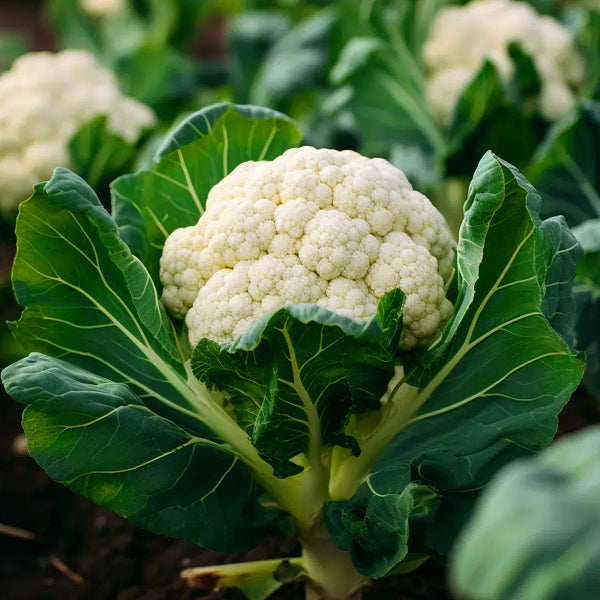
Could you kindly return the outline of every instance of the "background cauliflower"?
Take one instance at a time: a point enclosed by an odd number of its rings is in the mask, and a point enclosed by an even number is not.
[[[451,315],[452,305],[445,297],[445,287],[451,277],[454,243],[443,217],[424,195],[414,190],[402,172],[383,159],[369,159],[355,152],[306,147],[289,150],[273,161],[243,163],[209,191],[206,211],[196,225],[175,230],[165,243],[161,264],[164,303],[173,315],[186,319],[192,346],[204,337],[226,344],[246,332],[252,324],[269,311],[300,303],[314,303],[356,320],[368,320],[375,314],[378,301],[387,292],[398,287],[406,294],[401,345],[407,349],[430,342]]]
[[[112,73],[100,65],[90,52],[68,50],[54,54],[46,52],[26,54],[17,59],[10,70],[0,75],[0,193],[0,209],[9,214],[30,194],[32,185],[49,177],[56,166],[70,166],[68,143],[80,125],[99,115],[106,115],[109,130],[131,143],[136,143],[142,130],[155,122],[155,116],[150,108],[122,94]]]
[[[582,81],[584,74],[584,65],[567,30],[552,17],[540,15],[528,4],[511,0],[480,0],[461,7],[450,6],[441,9],[434,22],[424,49],[424,59],[427,76],[426,93],[437,120],[447,128],[451,123],[454,109],[463,89],[479,70],[486,58],[493,62],[503,82],[508,83],[514,73],[514,67],[508,53],[508,46],[514,41],[533,59],[541,81],[541,90],[537,110],[546,120],[553,121],[565,115],[575,104],[574,88]]]
[[[114,15],[124,11],[127,5],[127,0],[80,0],[80,3],[83,10],[91,16],[98,17],[104,17]]]

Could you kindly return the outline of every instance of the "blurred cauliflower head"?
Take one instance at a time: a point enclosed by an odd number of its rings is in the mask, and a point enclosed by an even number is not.
[[[127,0],[80,0],[80,5],[85,12],[91,16],[96,17],[105,17],[118,14],[124,11],[127,5]]]
[[[165,242],[161,263],[162,300],[174,317],[185,318],[192,346],[204,337],[226,344],[245,333],[263,314],[299,303],[314,303],[360,322],[374,317],[378,302],[387,292],[400,287],[406,296],[401,344],[405,350],[431,342],[452,313],[452,306],[444,294],[453,270],[454,242],[443,217],[424,195],[414,190],[402,172],[383,159],[369,159],[354,152],[304,147],[289,150],[275,160],[243,163],[210,190],[206,211],[196,225],[175,230]]]
[[[112,73],[100,65],[90,52],[68,50],[54,54],[46,52],[26,54],[17,59],[10,70],[0,75],[0,184],[0,210],[9,214],[30,194],[32,185],[49,177],[56,166],[70,167],[68,144],[75,131],[87,121],[101,115],[106,115],[109,130],[131,143],[136,142],[143,129],[154,124],[155,116],[151,109],[135,100],[123,96]]]
[[[436,118],[445,127],[450,125],[455,107],[465,86],[475,75],[483,65],[485,59],[490,60],[496,68],[502,81],[508,83],[515,72],[508,51],[509,44],[515,42],[533,59],[542,83],[537,109],[542,116],[549,121],[554,121],[565,115],[575,104],[574,90],[581,82],[584,75],[584,64],[567,30],[552,17],[539,15],[529,4],[512,0],[479,0],[463,6],[450,6],[442,8],[437,15],[424,48],[424,60],[427,73],[426,93]]]

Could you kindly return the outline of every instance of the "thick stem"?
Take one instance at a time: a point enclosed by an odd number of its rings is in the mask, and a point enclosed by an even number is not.
[[[357,593],[369,583],[370,579],[358,573],[352,563],[349,553],[338,548],[329,537],[328,533],[323,524],[321,523],[313,529],[312,535],[301,539],[303,566],[306,573],[310,580],[306,585],[306,600],[346,600],[358,598]]]
[[[312,585],[308,581],[305,586],[305,600],[339,600],[329,595],[322,589]],[[358,590],[343,600],[362,600],[363,596],[362,590]]]

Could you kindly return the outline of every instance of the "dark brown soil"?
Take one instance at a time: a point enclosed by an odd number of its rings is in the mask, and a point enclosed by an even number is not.
[[[31,50],[55,50],[55,41],[42,8],[44,0],[0,0],[0,32],[9,32],[24,35]]]

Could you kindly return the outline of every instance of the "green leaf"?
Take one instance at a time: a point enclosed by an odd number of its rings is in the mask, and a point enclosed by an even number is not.
[[[106,18],[96,19],[85,12],[78,0],[50,0],[48,8],[48,14],[54,30],[63,48],[75,48],[87,50],[109,61],[114,60],[118,55],[129,52],[138,47],[143,41],[145,33],[143,21],[127,6],[125,10]]]
[[[255,104],[270,106],[279,106],[282,101],[301,91],[313,88],[325,83],[325,73],[329,55],[331,31],[337,19],[336,13],[332,10],[324,9],[298,26],[293,28],[271,47],[257,73],[249,92],[250,101]]]
[[[400,463],[370,475],[366,483],[349,502],[334,502],[327,506],[326,521],[331,536],[337,547],[349,552],[353,563],[360,573],[376,578],[382,577],[397,569],[401,569],[404,559],[408,557],[408,546],[411,527],[411,519],[421,518],[436,508],[436,491],[432,488],[411,481],[408,465]]]
[[[228,34],[231,56],[231,78],[234,91],[234,97],[241,102],[249,101],[250,87],[266,55],[272,46],[288,32],[291,26],[291,20],[289,15],[278,12],[264,10],[262,11],[246,11],[234,18],[230,24]]]
[[[258,477],[275,496],[270,468],[258,457],[248,438],[216,400],[187,373],[184,356],[146,269],[120,238],[117,226],[86,183],[67,169],[57,169],[49,182],[36,185],[34,196],[21,205],[17,225],[17,253],[12,274],[16,298],[25,308],[20,320],[12,326],[14,335],[26,351],[36,353],[4,371],[4,383],[16,399],[32,406],[24,426],[37,459],[54,477],[153,530],[213,542],[219,530],[237,532],[247,529],[249,533],[239,538],[239,546],[246,547],[256,542],[252,528],[260,529],[273,517],[257,507]],[[244,507],[228,512],[225,500],[215,501],[215,509],[202,513],[220,494],[221,484],[229,496],[235,479],[244,484],[235,492]],[[194,517],[181,519],[172,510],[176,496]],[[210,468],[214,468],[209,489],[200,478],[194,487],[194,478]],[[155,503],[145,508],[144,487],[154,485]],[[162,462],[161,454],[184,444],[187,449]],[[161,474],[153,484],[149,462],[154,456]],[[134,471],[131,482],[112,477],[126,469]],[[174,467],[189,464],[191,470],[182,472],[179,484]],[[230,477],[248,465],[255,473]],[[103,400],[99,406],[90,400],[99,389]],[[75,430],[70,426],[87,423],[94,426]],[[102,492],[122,487],[122,495]],[[127,415],[130,425],[120,425]],[[223,545],[233,539],[225,535]],[[206,496],[211,488],[216,496]],[[64,434],[56,436],[62,426]]]
[[[578,109],[557,123],[551,129],[534,157],[527,173],[544,198],[543,211],[545,215],[563,214],[570,225],[576,225],[587,219],[600,217],[600,171],[597,158],[600,154],[600,102],[586,102]]]
[[[158,114],[161,119],[170,119],[177,115],[193,96],[198,85],[197,78],[198,64],[188,56],[163,45],[143,45],[129,52],[118,56],[114,63],[114,70],[118,77],[120,87],[124,94],[134,98],[153,108]]]
[[[586,352],[586,368],[583,381],[585,386],[600,401],[600,219],[591,219],[572,229],[574,234],[582,245],[586,253],[584,257],[577,265],[577,275],[574,289],[577,306],[577,312],[576,335],[578,348]]]
[[[577,263],[577,280],[591,289],[596,297],[600,297],[600,219],[593,219],[585,222],[578,226],[573,228],[573,233],[581,244],[585,252],[585,256]]]
[[[497,107],[502,91],[501,81],[493,63],[486,59],[478,72],[467,85],[461,94],[455,108],[451,126],[447,134],[448,143],[450,148],[449,152],[458,152],[466,139],[471,134],[480,126],[485,117]]]
[[[244,335],[229,346],[221,347],[215,342],[203,338],[196,347],[192,357],[192,371],[202,383],[225,392],[234,407],[238,422],[243,424],[263,459],[273,466],[276,476],[286,477],[302,470],[302,466],[289,461],[298,455],[305,454],[308,460],[321,460],[322,448],[336,444],[359,451],[355,441],[344,432],[350,415],[376,408],[394,371],[394,354],[399,342],[401,309],[404,297],[399,290],[385,296],[380,303],[377,316],[364,325],[314,305],[297,305],[265,316]]]
[[[16,229],[18,249],[13,270],[13,284],[17,301],[26,307],[20,320],[13,325],[15,336],[28,351],[37,351],[70,359],[77,365],[103,376],[130,383],[143,397],[163,394],[176,404],[183,406],[189,403],[174,391],[168,377],[160,373],[163,365],[169,372],[184,374],[183,359],[176,345],[171,326],[145,268],[129,251],[119,237],[116,225],[100,204],[92,189],[76,175],[65,169],[57,169],[49,182],[36,185],[33,197],[21,205]]]
[[[518,462],[503,470],[484,493],[474,515],[459,540],[454,552],[450,567],[451,584],[457,596],[467,599],[510,600],[518,598],[524,600],[594,600],[600,585],[600,522],[597,517],[600,510],[600,429],[595,427],[564,439],[535,458]]]
[[[570,348],[573,314],[571,284],[581,249],[561,219],[539,220],[540,197],[515,168],[489,153],[482,160],[472,180],[457,251],[457,287],[459,291],[454,314],[438,342],[428,351],[404,354],[403,361],[408,383],[415,387],[401,386],[384,407],[380,425],[360,442],[361,456],[341,461],[331,492],[333,500],[325,508],[325,519],[330,532],[342,530],[353,537],[353,555],[364,558],[365,539],[375,544],[380,534],[363,520],[366,508],[386,490],[386,473],[405,465],[405,481],[428,486],[439,493],[439,511],[445,511],[446,496],[456,506],[458,496],[482,488],[504,463],[547,446],[556,432],[558,414],[581,379],[584,363]],[[375,556],[354,563],[364,575],[383,576],[382,564],[392,565],[402,553],[388,554],[387,563]],[[444,535],[434,541],[433,521],[421,525],[411,542],[440,551]],[[447,511],[444,528],[455,531],[462,518],[460,511]],[[339,514],[355,515],[349,522],[341,524]],[[382,480],[378,489],[372,483],[380,473]]]
[[[112,133],[108,130],[106,117],[101,116],[86,123],[79,128],[69,142],[69,150],[74,170],[93,187],[111,180],[125,172],[135,156],[135,147],[118,135]]]
[[[24,37],[14,33],[2,32],[0,35],[0,73],[10,68],[15,59],[29,51],[29,41]]]
[[[159,262],[165,240],[175,229],[195,224],[203,213],[207,196],[211,188],[241,163],[250,160],[271,160],[287,149],[299,145],[301,133],[294,123],[282,114],[265,108],[221,103],[201,110],[191,115],[167,135],[157,152],[155,165],[151,171],[145,170],[119,178],[112,185],[113,215],[119,227],[120,234],[137,257],[141,259],[150,273],[155,284],[159,286]]]
[[[438,0],[423,0],[398,3],[360,3],[352,1],[341,3],[339,34],[344,41],[330,72],[330,80],[333,85],[352,88],[352,97],[346,108],[352,112],[362,154],[389,158],[391,148],[398,144],[406,148],[415,147],[422,154],[438,160],[446,154],[446,141],[428,106],[425,95],[425,82],[421,56],[421,50],[428,27],[439,4]]]
[[[535,107],[530,101],[534,101],[539,95],[541,91],[541,82],[539,74],[534,61],[530,55],[526,53],[520,45],[516,42],[511,42],[508,47],[508,52],[514,68],[514,73],[508,90],[512,100],[519,108],[527,113],[531,113]]]
[[[192,433],[187,429],[152,412],[128,385],[103,378],[63,361],[35,353],[4,370],[2,376],[7,392],[18,401],[27,404],[23,417],[23,425],[28,441],[29,452],[54,480],[67,484],[74,491],[156,533],[163,533],[221,550],[245,550],[254,546],[266,535],[272,532],[277,512],[262,509],[256,499],[256,491],[250,473],[235,454],[222,445]]]

